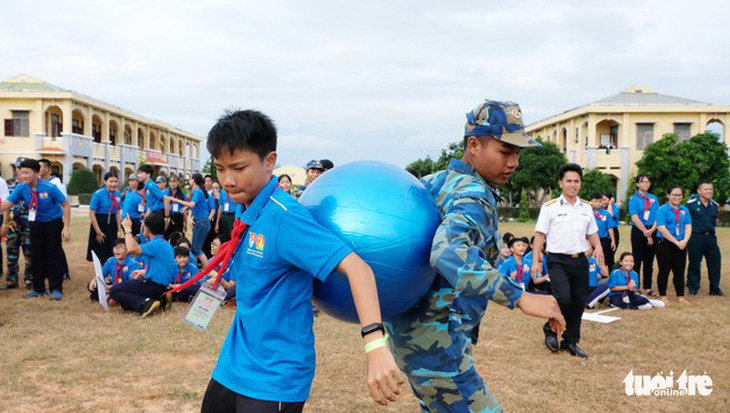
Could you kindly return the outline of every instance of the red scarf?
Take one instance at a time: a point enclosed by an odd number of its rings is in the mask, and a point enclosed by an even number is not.
[[[37,190],[35,190],[31,188],[30,190],[31,196],[31,201],[29,205],[29,209],[32,210],[37,210],[38,208],[38,201]]]
[[[116,265],[116,270],[114,279],[114,283],[115,285],[122,282],[123,280],[123,273],[122,268],[123,270],[123,265],[118,263]]]
[[[517,282],[518,284],[522,284],[522,281],[525,275],[524,273],[523,264],[518,264],[517,269]]]
[[[184,273],[184,271],[178,271],[178,275],[174,283],[175,284],[179,284],[180,281],[182,276]]]
[[[643,199],[644,206],[643,211],[647,211],[650,210],[651,206],[651,202],[650,198],[646,195],[639,192],[637,192],[636,195],[637,196]]]
[[[681,216],[680,218],[681,211],[679,207],[675,208],[670,206],[671,210],[675,213],[676,225],[676,234],[679,235],[680,231],[680,222]]]
[[[117,199],[113,192],[109,194],[109,198],[111,201],[111,205],[109,210],[109,214],[115,214],[119,209],[119,204]]]
[[[594,214],[595,218],[599,221],[602,221],[602,216],[599,212],[594,210]]]
[[[626,280],[626,286],[630,285],[631,281],[630,274],[629,272],[624,272],[624,270],[622,267],[620,270],[621,274],[625,276]],[[624,290],[622,294],[622,298],[626,296],[627,292],[630,292],[626,290]]]
[[[216,279],[212,287],[213,289],[217,288],[221,277],[225,271],[241,239],[242,235],[249,226],[238,219],[234,221],[234,227],[231,233],[231,240],[222,244],[218,252],[209,262],[205,269],[199,272],[189,280],[175,288],[166,292],[167,294],[180,291],[192,285],[204,277],[220,265]]]
[[[146,188],[143,187],[142,189],[138,190],[138,191],[141,196],[142,200],[142,204],[143,206],[146,205]]]

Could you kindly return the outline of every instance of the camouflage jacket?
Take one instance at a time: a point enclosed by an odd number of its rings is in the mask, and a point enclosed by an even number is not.
[[[468,164],[458,160],[452,160],[447,170],[424,177],[422,181],[433,197],[439,210],[442,220],[434,236],[430,260],[431,265],[438,273],[436,279],[424,298],[414,309],[388,323],[393,333],[391,337],[401,366],[407,372],[429,374],[440,371],[460,371],[467,367],[469,362],[461,366],[461,355],[468,345],[470,332],[480,323],[489,299],[510,308],[515,307],[522,294],[522,288],[493,267],[498,257],[502,240],[499,232],[496,201],[497,195],[482,177]],[[428,353],[441,347],[446,354],[442,357],[428,357]]]

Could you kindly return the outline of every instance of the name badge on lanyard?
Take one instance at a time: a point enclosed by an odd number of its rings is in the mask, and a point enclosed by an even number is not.
[[[28,218],[29,221],[31,222],[35,222],[36,220],[37,209],[33,208],[35,209],[29,209]]]
[[[643,215],[643,219],[644,221],[648,221],[650,216],[650,211],[648,210],[646,210]]]
[[[211,289],[207,283],[203,283],[201,287],[193,299],[185,316],[184,321],[202,330],[205,330],[226,296],[226,291],[220,284],[216,290]]]
[[[145,211],[145,205],[143,203],[139,203],[141,204],[138,204],[137,211],[141,213]]]
[[[224,205],[224,212],[227,212],[225,213],[229,212],[229,202],[226,202]]]
[[[175,202],[173,202],[172,207],[172,212],[176,212],[175,213],[179,212],[179,204]]]

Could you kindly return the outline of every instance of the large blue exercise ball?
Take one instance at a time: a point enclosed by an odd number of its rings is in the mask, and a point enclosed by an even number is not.
[[[413,307],[425,294],[434,280],[435,272],[429,264],[429,260],[433,237],[440,222],[439,214],[434,201],[421,182],[405,170],[386,163],[366,161],[346,164],[324,173],[305,190],[300,200],[318,222],[347,243],[357,255],[369,264],[375,275],[382,316],[386,320],[401,314]],[[344,321],[356,323],[358,319],[347,277],[336,271],[323,282],[315,279],[314,298],[316,306],[327,314]]]

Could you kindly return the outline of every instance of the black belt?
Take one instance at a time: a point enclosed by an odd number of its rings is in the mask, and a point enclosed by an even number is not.
[[[227,216],[235,215],[235,212],[222,212],[222,215]]]
[[[580,258],[581,256],[585,257],[585,254],[583,253],[566,254],[558,253],[554,253],[548,252],[548,255],[551,255],[559,257],[570,258]]]
[[[714,236],[715,235],[715,231],[706,231],[702,232],[693,232],[693,234],[704,235],[710,235]]]

